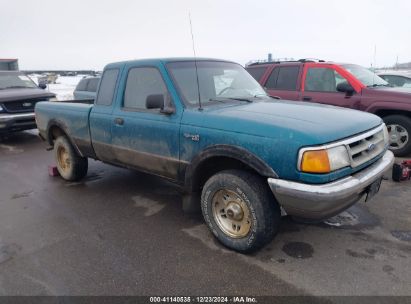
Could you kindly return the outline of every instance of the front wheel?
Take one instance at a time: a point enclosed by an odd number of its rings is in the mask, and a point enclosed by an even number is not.
[[[388,130],[389,134],[389,140],[390,150],[393,152],[395,156],[408,156],[411,152],[411,118],[401,115],[390,115],[383,118]]]
[[[76,181],[81,179],[87,174],[88,168],[88,159],[80,156],[75,149],[68,139],[64,136],[60,136],[55,140],[54,145],[54,151],[57,167],[59,173],[65,180],[70,181]]]
[[[209,179],[203,187],[201,199],[202,212],[205,220],[209,228],[219,241],[227,247],[243,253],[254,251],[260,248],[270,242],[278,230],[281,216],[280,208],[263,179],[256,175],[246,171],[236,170],[227,170],[216,174]]]

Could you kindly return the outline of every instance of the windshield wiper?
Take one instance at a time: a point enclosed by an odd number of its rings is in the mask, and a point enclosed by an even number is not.
[[[227,98],[222,99],[220,98],[210,98],[209,101],[221,102],[222,103],[228,100],[227,99]]]
[[[222,98],[210,98],[209,101],[214,101],[223,103],[227,101],[235,100],[240,101],[245,101],[251,103],[254,101],[252,100],[247,98],[237,97],[226,97]]]
[[[379,86],[391,87],[391,85],[387,84],[372,84],[374,85],[370,85],[366,87],[381,87]]]
[[[230,98],[226,98],[231,100],[246,101],[244,102],[252,103],[253,101],[253,100],[249,98],[239,97],[228,97]]]
[[[4,88],[2,89],[20,88],[30,88],[32,87],[22,86],[9,86]]]

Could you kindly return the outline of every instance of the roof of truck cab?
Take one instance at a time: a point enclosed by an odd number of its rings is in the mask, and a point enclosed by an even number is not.
[[[201,58],[189,57],[173,57],[169,58],[152,58],[144,59],[132,60],[116,62],[105,65],[105,69],[110,68],[117,68],[121,67],[125,65],[130,65],[138,63],[138,64],[145,63],[150,64],[162,62],[163,63],[177,62],[190,61],[217,61],[224,62],[237,63],[232,61],[228,60],[212,58],[207,58],[199,57]]]

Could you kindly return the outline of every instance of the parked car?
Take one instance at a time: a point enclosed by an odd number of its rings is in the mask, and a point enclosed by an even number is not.
[[[36,117],[41,137],[53,147],[59,173],[67,181],[81,180],[87,173],[89,157],[111,164],[134,169],[164,177],[182,186],[186,193],[183,197],[183,208],[190,211],[200,206],[205,220],[212,233],[226,246],[241,252],[253,251],[269,242],[278,230],[282,210],[288,214],[304,218],[323,219],[337,214],[362,198],[370,199],[379,189],[383,173],[393,165],[393,154],[388,150],[388,133],[381,118],[367,113],[334,107],[277,100],[269,97],[260,85],[238,64],[221,60],[189,59],[140,60],[109,64],[105,68],[94,105],[62,102],[41,102],[36,105]]]
[[[55,97],[55,94],[46,91],[40,88],[27,76],[24,73],[16,71],[0,71],[0,135],[4,135],[11,132],[36,128],[34,109],[36,103],[40,101],[47,101]]]
[[[81,100],[82,99],[95,99],[98,85],[101,78],[102,77],[87,77],[89,78],[84,78],[80,80],[80,81],[76,87],[74,92],[73,94],[75,99]]]
[[[320,61],[301,60],[297,61],[264,63],[258,63],[247,66],[247,71],[264,86],[270,95],[290,100],[312,102],[332,105],[351,108],[376,114],[385,121],[390,135],[390,148],[396,156],[405,156],[411,154],[411,91],[403,90],[391,87],[386,81],[366,68],[352,64],[342,64]]]
[[[384,73],[379,73],[377,74],[391,85],[395,87],[399,87],[410,88],[411,90],[411,75],[409,74],[402,73],[398,72],[382,72]]]

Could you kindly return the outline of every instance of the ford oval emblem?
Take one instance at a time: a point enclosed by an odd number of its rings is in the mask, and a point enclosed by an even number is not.
[[[372,144],[369,144],[367,148],[367,152],[371,152],[372,151],[376,148],[376,145],[374,143],[370,143]]]

